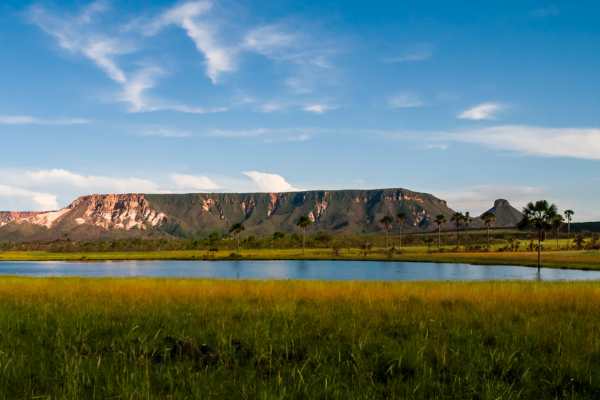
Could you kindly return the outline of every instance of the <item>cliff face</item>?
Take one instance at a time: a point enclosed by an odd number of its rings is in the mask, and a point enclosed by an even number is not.
[[[166,194],[162,195],[126,194],[91,195],[78,198],[66,208],[57,211],[43,212],[0,212],[0,240],[49,240],[66,236],[76,240],[129,235],[142,236],[151,234],[183,236],[204,235],[214,231],[224,232],[234,223],[243,222],[247,232],[260,235],[272,233],[276,231],[293,232],[297,231],[296,222],[301,216],[308,216],[314,223],[311,229],[334,232],[363,233],[381,231],[379,220],[386,215],[395,216],[402,211],[406,216],[404,230],[427,230],[437,214],[451,215],[452,210],[447,207],[446,202],[428,194],[418,193],[403,189],[382,189],[377,190],[310,191],[283,193],[260,193]]]

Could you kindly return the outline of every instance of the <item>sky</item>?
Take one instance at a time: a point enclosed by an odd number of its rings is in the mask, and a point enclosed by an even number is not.
[[[600,17],[598,1],[493,1],[482,3],[455,1],[254,0],[144,1],[43,1],[3,0],[0,4],[0,210],[45,210],[63,207],[82,194],[116,192],[177,193],[190,192],[239,192],[402,187],[444,198],[452,208],[477,214],[489,209],[496,198],[506,198],[518,208],[533,200],[548,199],[561,209],[572,208],[578,221],[600,220]]]

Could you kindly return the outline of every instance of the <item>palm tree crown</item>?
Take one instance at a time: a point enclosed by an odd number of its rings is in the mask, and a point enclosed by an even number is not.
[[[532,228],[536,230],[538,234],[538,244],[537,248],[538,256],[538,274],[541,267],[541,244],[544,232],[552,227],[552,223],[557,213],[557,208],[554,204],[550,204],[545,200],[539,200],[534,203],[530,202],[523,210],[523,218],[519,225],[520,229]]]

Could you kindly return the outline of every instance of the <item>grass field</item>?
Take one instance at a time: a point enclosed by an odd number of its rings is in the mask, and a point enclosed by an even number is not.
[[[513,399],[598,398],[600,394],[600,283],[411,283],[235,282],[190,280],[112,279],[37,279],[0,277],[0,398],[131,399],[172,398],[294,398],[400,398]]]
[[[336,256],[331,249],[307,249],[304,254],[301,249],[257,249],[241,250],[233,256],[240,258],[260,260],[267,259],[337,259],[423,261],[480,264],[520,265],[535,266],[537,262],[537,254],[533,252],[449,252],[428,252],[426,247],[420,247],[414,246],[405,248],[402,253],[390,256],[382,249],[373,249],[365,257],[360,249],[342,249]],[[214,252],[190,250],[179,251],[109,252],[91,252],[87,253],[69,252],[65,253],[49,252],[0,252],[0,261],[5,260],[19,261],[28,260],[36,261],[53,260],[158,260],[174,259],[181,260],[206,259],[223,259],[232,258],[231,250]],[[544,251],[542,257],[544,266],[560,268],[600,269],[600,250],[573,251]]]

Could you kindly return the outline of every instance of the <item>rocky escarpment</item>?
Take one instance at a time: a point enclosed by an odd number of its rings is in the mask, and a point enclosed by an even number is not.
[[[53,239],[65,236],[74,232],[83,237],[96,236],[100,233],[118,231],[129,231],[134,230],[143,231],[159,227],[166,222],[166,215],[151,207],[144,194],[109,194],[107,195],[91,195],[78,198],[67,207],[57,211],[39,212],[0,212],[0,238],[5,237],[12,239]]]
[[[163,228],[173,234],[207,234],[214,231],[224,232],[234,223],[243,222],[248,234],[264,235],[278,231],[287,232],[297,232],[296,222],[302,216],[307,216],[313,223],[310,229],[334,232],[354,233],[375,232],[381,229],[379,221],[384,215],[396,216],[399,212],[407,215],[404,229],[423,230],[430,226],[435,215],[443,214],[449,217],[452,212],[444,201],[428,194],[414,192],[404,189],[383,189],[377,190],[304,191],[300,192],[268,193],[227,193],[166,195],[148,195],[147,199],[154,207],[167,215],[167,221]],[[395,229],[399,230],[400,226],[396,224]]]
[[[226,233],[233,224],[240,222],[244,224],[246,235],[268,235],[278,231],[287,233],[298,232],[296,223],[300,217],[307,216],[313,223],[309,229],[314,232],[319,231],[350,234],[381,232],[382,228],[380,221],[385,215],[395,217],[401,213],[406,216],[402,226],[396,221],[393,225],[393,231],[417,232],[434,230],[436,226],[433,221],[437,215],[442,214],[449,220],[453,212],[444,201],[429,194],[402,189],[310,191],[275,193],[207,193],[185,194],[113,194],[82,196],[67,207],[57,211],[25,213],[0,213],[0,240],[50,240],[66,237],[73,240],[133,236],[161,235],[183,237],[205,236],[213,232]],[[504,200],[498,200],[490,211],[497,216],[496,227],[515,226],[520,220],[521,214]],[[471,224],[472,228],[483,227],[482,222],[477,217]]]

